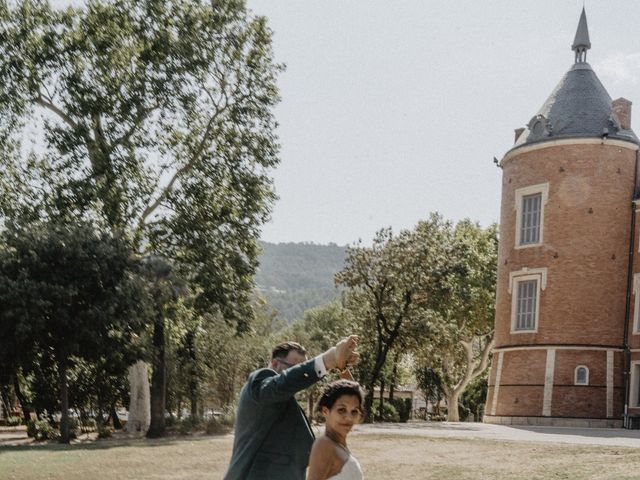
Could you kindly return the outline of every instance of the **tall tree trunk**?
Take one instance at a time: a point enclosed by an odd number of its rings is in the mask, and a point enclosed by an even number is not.
[[[384,410],[383,408],[384,402],[384,398],[385,382],[384,378],[380,378],[380,385],[379,406],[379,420],[382,421],[384,420],[384,416],[383,414]]]
[[[195,340],[196,335],[194,331],[188,331],[185,340],[189,363],[187,370],[189,377],[189,392],[191,408],[191,417],[195,418],[199,416],[198,408],[199,386],[199,381],[197,367],[197,358]]]
[[[493,333],[484,336],[485,342],[480,353],[478,358],[474,358],[474,352],[473,345],[474,341],[481,342],[482,338],[475,338],[460,341],[460,345],[466,350],[467,356],[464,375],[456,385],[443,385],[443,390],[447,401],[448,409],[447,417],[448,421],[459,422],[459,414],[458,403],[459,397],[471,382],[485,371],[488,366],[488,359],[493,346]],[[446,371],[447,367],[447,359],[445,356],[444,370]]]
[[[68,391],[67,368],[66,362],[60,361],[58,366],[59,370],[60,392],[61,417],[60,424],[60,443],[64,443],[66,444],[70,443],[69,406]]]
[[[373,421],[373,414],[372,410],[374,395],[374,388],[380,377],[380,374],[385,363],[388,350],[384,345],[378,345],[376,359],[372,370],[368,378],[368,381],[365,385],[366,394],[365,399],[365,416],[364,423],[370,423]]]
[[[116,411],[115,406],[113,403],[110,407],[110,415],[113,425],[114,429],[119,430],[123,428]]]
[[[13,377],[13,382],[14,390],[20,404],[22,410],[23,416],[25,423],[29,421],[31,416],[31,412],[30,411],[29,406],[21,390],[20,385],[19,379],[17,373]],[[12,414],[9,411],[8,415]]]
[[[194,419],[198,417],[198,410],[197,406],[198,404],[197,400],[197,396],[192,393],[194,392],[191,392],[190,405],[190,414],[192,419]]]
[[[165,423],[166,387],[166,363],[165,340],[165,322],[162,313],[162,309],[159,309],[158,316],[154,325],[153,342],[154,351],[152,381],[150,390],[151,396],[150,409],[151,407],[151,417],[149,429],[146,437],[155,438],[162,436],[165,431]]]
[[[392,376],[389,391],[389,403],[393,404],[395,388],[397,383],[397,366],[399,359],[399,352],[395,352],[393,359],[393,363]]]
[[[460,422],[458,403],[460,393],[455,390],[451,390],[446,393],[447,407],[447,420],[451,422]]]

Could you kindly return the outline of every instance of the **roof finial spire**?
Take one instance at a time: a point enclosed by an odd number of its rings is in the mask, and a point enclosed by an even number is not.
[[[583,7],[578,26],[572,47],[575,52],[575,63],[582,63],[586,62],[586,51],[591,48],[589,37],[585,8]]]

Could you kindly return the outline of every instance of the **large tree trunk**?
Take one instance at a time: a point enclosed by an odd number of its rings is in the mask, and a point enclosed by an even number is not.
[[[396,352],[393,358],[393,365],[391,382],[389,388],[389,403],[393,404],[395,389],[397,382],[397,374],[398,376],[397,366],[399,359],[399,352]]]
[[[194,392],[191,393],[190,404],[190,415],[192,419],[193,419],[198,417],[198,411],[197,404],[198,406],[197,396],[192,393]]]
[[[460,392],[453,390],[446,393],[446,397],[447,405],[447,420],[451,422],[458,422],[460,421],[458,404]]]
[[[162,436],[165,431],[165,423],[166,387],[166,363],[165,340],[165,322],[160,311],[154,326],[153,343],[154,351],[152,379],[150,392],[151,394],[151,421],[146,437],[155,438]]]
[[[60,395],[61,414],[60,427],[60,443],[64,443],[66,444],[70,443],[69,413],[68,385],[67,374],[67,366],[65,362],[59,362],[58,369],[59,367]]]
[[[187,369],[189,377],[189,392],[190,402],[191,418],[195,418],[199,416],[198,408],[199,392],[199,381],[197,369],[197,360],[195,340],[195,331],[189,331],[186,336],[185,342],[188,355],[189,364]]]
[[[378,409],[379,419],[381,421],[385,420],[384,419],[384,414],[383,416],[384,408],[383,410],[384,400],[385,382],[384,378],[381,378],[380,383],[379,405],[379,411]]]
[[[481,351],[478,358],[474,358],[473,340],[482,341],[478,338],[459,342],[465,348],[467,355],[466,369],[463,376],[456,385],[443,386],[444,391],[448,407],[448,412],[447,416],[448,420],[458,422],[459,420],[458,401],[460,396],[471,382],[485,371],[488,366],[488,358],[493,346],[493,335],[486,335],[487,339]]]
[[[366,392],[364,409],[365,407],[365,416],[364,423],[371,423],[373,420],[373,414],[372,409],[374,397],[374,386],[378,383],[382,369],[386,361],[386,358],[390,345],[378,344],[376,359],[367,383],[365,385]]]
[[[371,423],[374,419],[374,415],[372,409],[374,397],[374,388],[380,376],[381,368],[377,366],[380,361],[376,361],[376,365],[373,370],[366,385],[366,392],[364,410],[365,408],[365,416],[364,423]],[[384,360],[382,360],[382,365],[384,364]]]

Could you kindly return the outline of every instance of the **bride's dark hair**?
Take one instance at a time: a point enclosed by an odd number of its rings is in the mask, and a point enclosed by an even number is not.
[[[350,380],[336,380],[325,387],[317,404],[316,409],[317,412],[321,412],[323,407],[332,408],[338,398],[344,395],[354,396],[358,398],[361,410],[362,410],[364,399],[364,395],[363,391],[358,383]]]

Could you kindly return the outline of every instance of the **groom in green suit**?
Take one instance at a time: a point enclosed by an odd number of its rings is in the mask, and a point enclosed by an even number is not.
[[[329,370],[336,369],[341,370],[358,362],[358,354],[354,351],[357,346],[356,336],[350,336],[343,339],[330,349],[314,359],[306,360],[306,350],[300,344],[293,342],[282,343],[274,348],[269,366],[252,372],[241,390],[237,410],[233,454],[224,480],[304,480],[310,452],[314,438],[309,421],[294,397],[295,393],[309,387],[321,379]]]

